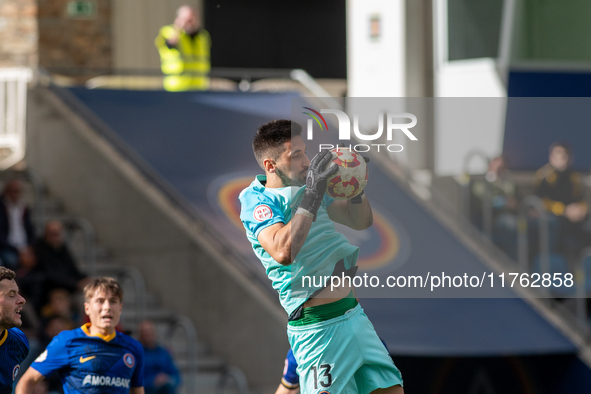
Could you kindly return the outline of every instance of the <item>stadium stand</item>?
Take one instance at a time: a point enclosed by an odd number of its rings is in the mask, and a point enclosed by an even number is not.
[[[253,130],[270,117],[290,117],[290,101],[298,96],[291,94],[203,93],[169,95],[163,92],[103,91],[74,88],[66,91],[55,88],[38,92],[54,109],[47,105],[35,117],[37,124],[51,114],[62,116],[60,137],[81,152],[97,170],[95,180],[111,176],[112,171],[129,172],[128,163],[147,180],[140,194],[124,189],[136,204],[149,193],[156,193],[171,201],[177,212],[191,219],[192,226],[202,230],[206,228],[212,242],[227,256],[236,257],[249,284],[261,289],[259,301],[272,296],[264,282],[263,275],[233,220],[237,204],[232,198],[258,169],[248,148]],[[563,312],[549,301],[512,297],[488,300],[480,299],[417,299],[363,300],[364,307],[392,353],[400,355],[483,356],[506,354],[518,355],[576,353],[584,341]],[[404,263],[412,260],[415,269],[419,266],[435,268],[428,263],[453,259],[459,269],[481,271],[495,260],[500,269],[511,268],[513,263],[498,253],[486,238],[477,236],[434,203],[438,197],[426,202],[414,195],[412,180],[396,178],[385,163],[379,163],[372,170],[372,183],[367,187],[377,210],[401,241],[397,255],[382,260],[383,272],[405,273],[408,268]],[[150,271],[156,268],[149,258],[140,260],[108,234],[113,248],[146,275],[146,281],[164,297],[164,292]],[[76,163],[75,156],[65,163],[39,167],[40,160],[35,166],[60,189],[76,193],[73,183],[92,185],[72,168],[74,182],[57,179],[54,172],[61,166]],[[100,234],[111,228],[113,222],[78,202],[70,200],[76,209],[90,215]],[[116,161],[88,157],[96,156],[97,145],[81,144],[80,139],[101,141],[119,154]],[[216,354],[223,354],[223,347],[206,332],[211,329],[199,324],[199,317],[191,317],[197,320],[197,329]],[[361,248],[371,254],[380,248],[380,242],[365,241]],[[123,207],[110,207],[115,212],[134,219],[132,210],[128,204]],[[158,227],[158,231],[148,236],[155,243],[169,227]],[[34,146],[51,143],[37,133],[32,139]],[[237,361],[251,381],[253,371]],[[225,330],[229,323],[211,325],[216,330]],[[170,305],[176,298],[169,295],[162,302]],[[284,339],[277,338],[277,348],[282,350]],[[213,289],[204,282],[198,281],[205,291]],[[52,146],[53,154],[59,156],[60,147]],[[397,203],[394,211],[387,210],[393,200]],[[207,311],[206,304],[200,304],[201,312]],[[231,144],[219,145],[230,138]],[[215,298],[206,291],[203,296]],[[77,114],[77,118],[69,118],[73,112]],[[118,190],[118,198],[126,198]],[[229,338],[224,334],[218,333],[218,337]],[[201,267],[200,273],[209,276]]]

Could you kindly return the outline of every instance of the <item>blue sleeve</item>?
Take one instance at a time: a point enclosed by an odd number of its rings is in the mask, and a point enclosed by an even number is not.
[[[67,338],[63,335],[58,334],[50,343],[47,347],[44,352],[40,354],[37,358],[30,366],[47,378],[51,373],[69,365],[68,359]]]
[[[277,223],[286,223],[285,219],[278,200],[276,196],[270,196],[260,191],[252,189],[247,189],[240,195],[241,209],[240,218],[246,230],[257,238],[259,234],[265,228]]]
[[[296,371],[297,367],[297,363],[293,354],[292,349],[289,349],[285,361],[285,365],[282,380],[282,384],[289,389],[293,389],[299,387],[299,376]]]
[[[135,353],[137,362],[136,367],[133,373],[131,380],[131,387],[144,387],[144,353],[143,348],[138,341]]]

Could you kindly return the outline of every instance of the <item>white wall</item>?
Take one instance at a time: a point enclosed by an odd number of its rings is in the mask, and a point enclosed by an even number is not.
[[[347,0],[347,69],[348,97],[405,97],[405,0]],[[380,21],[381,33],[378,38],[372,38],[370,34],[372,16],[378,16]]]
[[[486,58],[448,61],[448,51],[447,0],[434,0],[435,81],[435,95],[434,134],[435,174],[442,176],[460,174],[463,170],[462,166],[464,158],[471,150],[480,150],[490,158],[502,153],[506,106],[506,89],[497,68],[496,59]],[[483,172],[482,166],[474,168],[475,172]]]
[[[442,176],[462,174],[464,157],[472,150],[480,151],[490,158],[502,154],[503,135],[506,106],[506,98],[466,97],[462,98],[435,98],[435,166],[436,174]],[[471,173],[484,173],[486,169],[481,160],[474,159],[470,167]]]

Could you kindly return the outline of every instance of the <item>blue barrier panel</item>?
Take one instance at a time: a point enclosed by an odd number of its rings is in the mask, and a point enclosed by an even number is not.
[[[575,158],[574,168],[580,171],[588,171],[591,166],[591,157],[587,151],[591,143],[591,134],[589,130],[591,115],[589,110],[591,102],[591,73],[570,71],[514,70],[510,72],[508,83],[508,100],[503,151],[510,169],[534,171],[548,162],[548,148],[553,142],[560,141],[569,143],[573,148]]]

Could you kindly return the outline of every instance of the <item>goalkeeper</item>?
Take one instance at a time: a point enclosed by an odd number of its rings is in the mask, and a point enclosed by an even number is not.
[[[264,266],[274,288],[278,291],[281,304],[289,315],[288,336],[297,363],[301,393],[403,393],[401,376],[354,296],[350,286],[320,289],[305,287],[301,280],[302,276],[321,277],[329,275],[355,275],[358,248],[350,244],[344,236],[336,231],[333,222],[337,222],[356,230],[362,230],[371,226],[373,219],[369,202],[365,194],[352,200],[335,201],[325,195],[327,181],[337,170],[336,164],[325,169],[332,157],[330,151],[322,151],[310,161],[306,155],[306,145],[301,136],[301,126],[288,120],[276,120],[261,126],[254,137],[253,146],[254,156],[266,174],[257,176],[250,186],[240,193],[241,218],[254,251]]]

